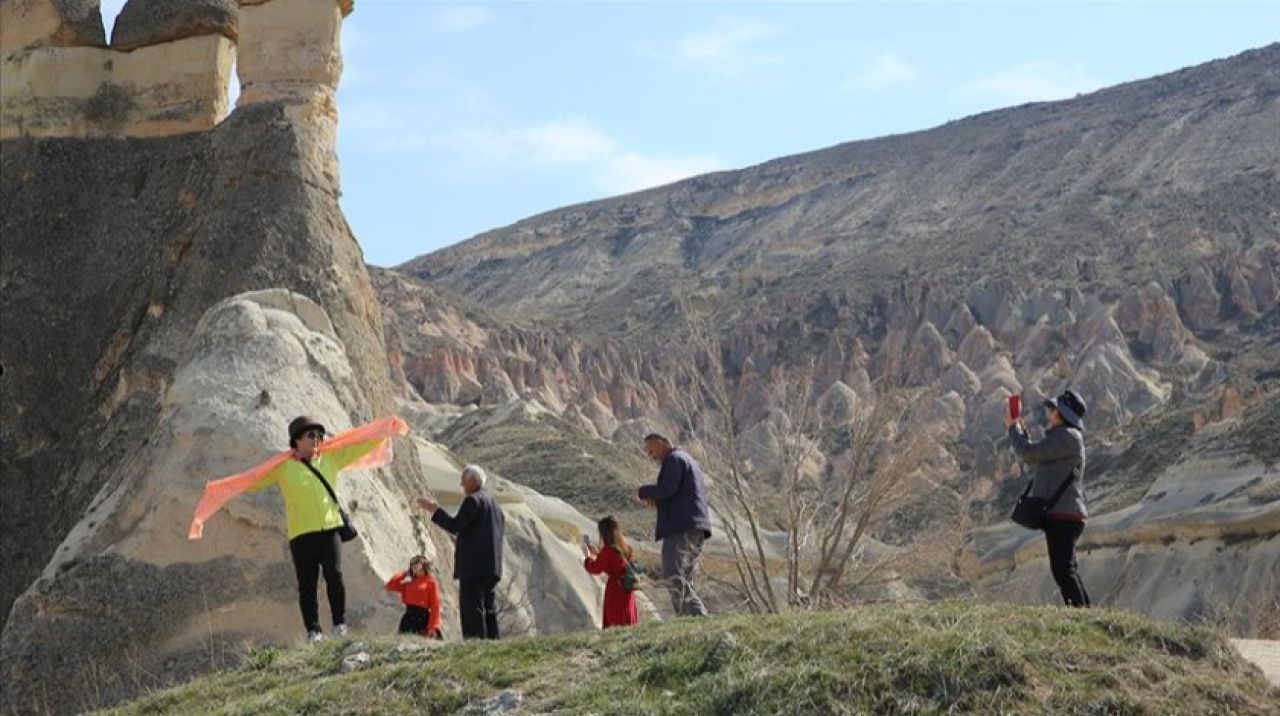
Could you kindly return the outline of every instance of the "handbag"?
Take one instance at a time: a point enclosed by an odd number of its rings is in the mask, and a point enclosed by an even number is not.
[[[338,534],[342,542],[350,542],[358,536],[358,532],[352,523],[347,512],[343,509],[334,492],[327,482],[318,470],[308,462],[299,460],[301,463],[306,466],[321,483],[324,487],[335,504],[338,508],[342,521],[342,525],[338,530]]]
[[[1017,524],[1028,529],[1037,530],[1044,529],[1049,509],[1060,499],[1067,489],[1076,478],[1077,470],[1073,469],[1067,478],[1056,492],[1051,500],[1029,495],[1035,480],[1029,481],[1027,487],[1019,498],[1011,515],[1011,520]]]
[[[621,578],[621,585],[625,591],[635,591],[641,588],[646,575],[646,571],[642,565],[637,561],[633,560],[629,560]]]

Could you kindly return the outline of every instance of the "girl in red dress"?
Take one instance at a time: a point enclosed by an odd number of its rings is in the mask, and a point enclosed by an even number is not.
[[[585,557],[584,565],[589,574],[607,574],[603,608],[603,628],[635,625],[639,621],[634,591],[623,588],[623,576],[632,557],[632,550],[625,537],[618,521],[612,516],[607,516],[599,521],[598,528],[602,545],[598,550],[584,538],[583,550]]]

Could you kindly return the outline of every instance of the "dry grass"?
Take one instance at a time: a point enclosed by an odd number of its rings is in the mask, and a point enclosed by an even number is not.
[[[1276,713],[1280,695],[1213,630],[1156,623],[1127,613],[951,603],[930,605],[880,605],[861,609],[778,616],[736,616],[645,624],[634,629],[436,646],[380,638],[357,643],[329,642],[299,651],[259,651],[244,667],[138,700],[113,714],[455,713],[509,688],[523,692],[522,712],[585,714],[945,714],[1177,714],[1250,716]],[[360,650],[373,656],[370,669],[342,673],[342,656]]]

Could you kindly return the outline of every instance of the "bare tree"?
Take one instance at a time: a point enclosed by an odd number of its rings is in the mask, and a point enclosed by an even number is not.
[[[699,448],[710,475],[711,509],[731,548],[737,580],[730,585],[745,609],[755,612],[775,612],[804,607],[824,607],[847,600],[855,589],[869,585],[911,559],[912,549],[884,550],[876,556],[867,549],[870,535],[884,517],[914,496],[928,479],[922,464],[929,445],[916,431],[904,429],[905,402],[896,390],[881,385],[872,404],[860,407],[851,421],[839,426],[825,425],[814,391],[812,366],[773,369],[766,378],[770,464],[755,465],[749,456],[760,448],[748,443],[747,429],[723,349],[718,339],[693,320],[690,370],[676,382],[680,389],[673,400],[688,440]],[[820,442],[839,443],[838,460],[827,460]],[[781,551],[769,547],[771,538],[783,542]]]

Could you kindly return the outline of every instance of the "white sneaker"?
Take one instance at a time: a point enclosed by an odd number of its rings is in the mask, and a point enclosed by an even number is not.
[[[321,641],[324,639],[324,635],[321,631],[317,630],[313,630],[308,632],[307,636],[307,640],[308,644],[313,644]]]
[[[348,635],[348,630],[345,624],[338,624],[333,627],[333,635],[337,638],[346,638]]]

